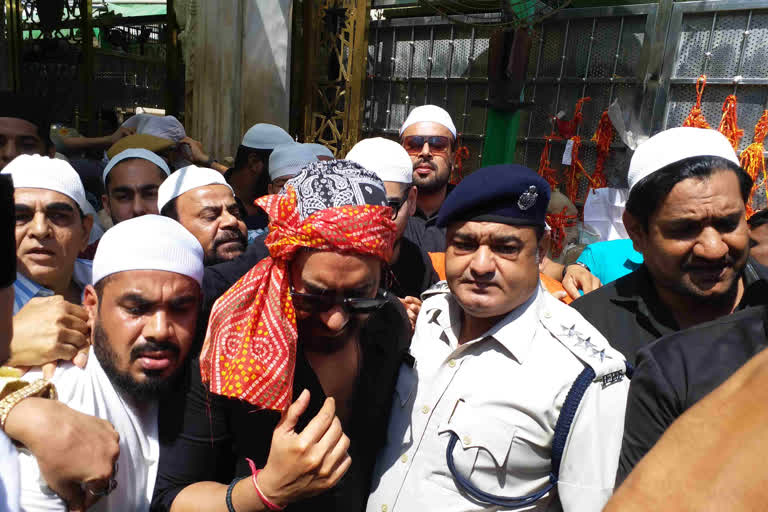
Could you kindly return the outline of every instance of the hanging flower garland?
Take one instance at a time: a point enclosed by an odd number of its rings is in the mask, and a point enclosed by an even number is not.
[[[768,182],[766,182],[766,166],[763,154],[764,150],[764,140],[768,132],[768,110],[764,110],[758,122],[755,127],[753,141],[742,153],[740,159],[741,167],[749,174],[753,181],[753,185],[747,205],[747,218],[751,217],[755,212],[753,208],[753,197],[757,189],[757,179],[759,175],[762,175],[764,187],[768,186]],[[766,199],[768,202],[768,188],[765,189]]]
[[[464,176],[464,171],[463,167],[465,160],[469,159],[470,153],[468,147],[461,144],[461,137],[459,137],[457,144],[457,148],[454,155],[454,162],[451,173],[450,180],[449,180],[451,184],[458,184]]]
[[[551,252],[554,257],[559,257],[564,248],[566,237],[566,229],[575,226],[577,221],[578,215],[568,215],[567,211],[567,207],[563,207],[561,213],[546,214],[546,221],[551,230]]]
[[[737,151],[739,143],[744,134],[744,130],[738,128],[737,119],[737,99],[735,95],[732,94],[727,96],[722,107],[723,114],[721,120],[718,130],[721,133],[729,140],[735,151]]]
[[[590,180],[593,189],[603,188],[607,186],[607,181],[604,174],[605,161],[610,153],[610,146],[614,137],[615,131],[607,110],[602,113],[597,129],[591,140],[596,143],[597,157],[595,168]]]
[[[552,140],[563,140],[555,134],[554,130],[550,135],[545,137],[545,143],[541,155],[538,169],[537,170],[538,174],[544,178],[549,184],[552,190],[555,190],[559,184],[557,180],[557,171],[551,167],[550,157],[551,143]]]
[[[706,85],[706,75],[702,75],[697,79],[696,88],[697,99],[689,114],[682,124],[683,127],[694,127],[707,129],[711,128],[707,122],[701,110],[702,97],[704,89]]]
[[[581,140],[580,136],[576,135],[579,126],[583,120],[582,108],[584,103],[591,100],[591,97],[582,97],[576,102],[574,110],[574,118],[570,121],[557,120],[558,130],[563,137],[568,139],[571,145],[570,164],[566,167],[565,174],[567,180],[566,187],[566,194],[575,205],[578,194],[579,182],[579,174],[583,174],[589,178],[579,158],[579,152],[581,144]],[[568,143],[565,150],[568,151]]]

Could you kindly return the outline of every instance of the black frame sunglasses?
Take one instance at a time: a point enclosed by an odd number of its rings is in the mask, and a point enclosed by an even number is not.
[[[391,219],[394,220],[397,218],[400,209],[407,200],[411,190],[412,185],[409,185],[403,195],[400,199],[387,199],[387,206],[393,209],[393,213]]]
[[[291,284],[290,289],[293,304],[296,309],[309,313],[321,313],[326,312],[335,306],[341,306],[344,311],[350,314],[364,314],[373,312],[381,308],[389,299],[389,293],[385,290],[379,289],[377,295],[371,298],[363,297],[356,297],[348,298],[328,295],[301,293],[296,291]]]
[[[447,137],[435,135],[431,136],[412,135],[403,137],[401,144],[410,155],[420,154],[425,143],[429,145],[431,153],[438,154],[443,154],[448,152],[452,145],[451,139]]]

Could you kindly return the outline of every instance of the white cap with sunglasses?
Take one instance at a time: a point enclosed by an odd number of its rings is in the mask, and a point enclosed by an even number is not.
[[[382,181],[408,184],[412,184],[413,166],[412,161],[405,149],[398,143],[388,139],[378,137],[361,140],[346,154],[346,160],[354,161],[377,175]]]
[[[408,127],[414,124],[422,122],[431,122],[439,124],[448,129],[452,134],[455,140],[457,136],[457,131],[449,113],[442,108],[435,105],[424,105],[415,108],[411,111],[407,118],[399,130],[400,137]]]

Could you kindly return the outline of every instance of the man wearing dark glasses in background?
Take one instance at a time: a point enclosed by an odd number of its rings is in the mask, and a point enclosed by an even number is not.
[[[413,166],[413,183],[418,190],[416,217],[424,220],[424,231],[419,244],[428,252],[445,252],[445,229],[437,228],[436,224],[438,212],[447,195],[454,187],[448,183],[453,165],[457,133],[455,126],[448,112],[436,105],[424,105],[413,109],[400,129],[401,143],[410,156]]]
[[[367,499],[375,457],[384,443],[394,385],[409,342],[409,326],[401,304],[382,290],[382,265],[390,259],[396,229],[381,180],[352,161],[315,162],[287,182],[284,193],[257,199],[272,221],[266,243],[271,255],[255,266],[214,304],[200,358],[191,358],[185,395],[172,398],[160,407],[161,454],[152,510],[196,511],[265,510],[362,510]]]

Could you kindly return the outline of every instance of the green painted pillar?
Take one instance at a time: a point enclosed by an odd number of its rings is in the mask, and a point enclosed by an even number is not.
[[[487,116],[484,148],[483,146],[482,166],[486,166],[513,162],[520,122],[520,112],[511,113],[489,108]]]

